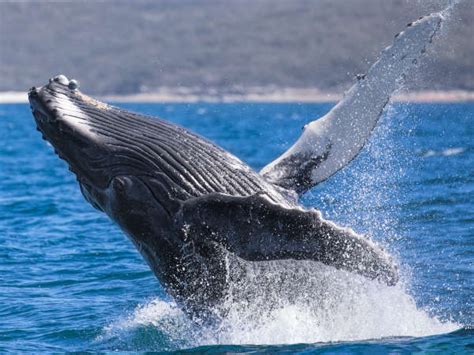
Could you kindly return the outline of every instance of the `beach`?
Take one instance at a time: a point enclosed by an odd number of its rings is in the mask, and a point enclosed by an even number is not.
[[[113,94],[98,96],[100,101],[130,103],[175,103],[179,102],[186,103],[206,102],[213,103],[253,102],[266,103],[286,103],[291,102],[312,103],[337,102],[343,97],[343,93],[322,91],[316,88],[254,88],[234,90],[224,92],[213,89],[204,90],[193,88],[162,88],[153,92],[147,92],[123,95]],[[469,102],[474,101],[474,91],[457,90],[429,91],[418,91],[403,92],[393,97],[393,102],[432,103],[446,103]],[[0,93],[0,104],[17,103],[24,103],[28,102],[26,89],[25,92],[9,91]]]

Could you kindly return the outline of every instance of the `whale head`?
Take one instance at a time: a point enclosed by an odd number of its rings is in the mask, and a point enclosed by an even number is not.
[[[178,234],[174,231],[172,217],[185,193],[181,188],[182,183],[176,170],[167,168],[160,145],[166,138],[166,124],[160,121],[113,107],[88,97],[79,91],[77,82],[68,80],[64,75],[53,77],[44,87],[31,88],[28,94],[31,107],[38,129],[46,140],[52,145],[57,155],[67,163],[70,169],[76,176],[85,199],[94,207],[105,213],[124,230],[148,262],[158,278],[166,284],[172,284],[170,268],[175,264],[168,260],[175,256],[180,245]]]
[[[150,155],[156,154],[156,147],[151,142],[137,143],[145,139],[149,122],[140,122],[145,119],[128,112],[123,115],[117,114],[118,110],[81,93],[75,80],[69,80],[63,74],[50,79],[48,84],[39,88],[32,87],[28,94],[31,107],[38,129],[46,140],[52,145],[56,154],[68,164],[70,169],[76,176],[86,200],[100,210],[113,215],[113,198],[131,188],[138,188],[132,181],[141,177],[156,176],[159,169],[156,165],[157,159]]]
[[[108,177],[104,169],[100,169],[98,165],[93,163],[106,158],[110,153],[110,148],[94,129],[94,125],[89,116],[85,115],[80,104],[80,95],[75,88],[71,90],[68,85],[69,81],[65,76],[61,75],[50,80],[49,84],[39,88],[34,87],[30,89],[28,95],[31,107],[38,129],[46,140],[53,146],[56,153],[69,164],[70,170],[76,174],[79,182],[104,188],[108,183]]]

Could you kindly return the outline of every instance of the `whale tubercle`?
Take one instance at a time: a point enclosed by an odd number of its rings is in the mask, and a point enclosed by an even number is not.
[[[77,80],[73,79],[69,81],[68,88],[72,90],[75,90],[79,88],[79,82]]]
[[[53,80],[54,81],[58,83],[63,85],[68,86],[69,82],[69,80],[66,76],[61,74],[54,77]]]

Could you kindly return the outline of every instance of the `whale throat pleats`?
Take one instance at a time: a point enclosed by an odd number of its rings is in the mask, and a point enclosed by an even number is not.
[[[199,136],[179,126],[156,118],[134,113],[102,103],[82,94],[73,95],[66,89],[56,88],[47,92],[51,97],[55,107],[66,120],[74,120],[88,129],[90,133],[101,136],[101,141],[111,148],[112,157],[97,157],[92,163],[96,165],[97,169],[108,168],[112,175],[126,174],[131,172],[135,175],[157,176],[168,185],[171,190],[182,196],[196,197],[212,193],[221,193],[237,196],[248,196],[268,189],[269,184],[236,157]]]

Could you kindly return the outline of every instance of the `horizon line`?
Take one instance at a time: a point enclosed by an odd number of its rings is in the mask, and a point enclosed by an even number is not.
[[[316,88],[283,88],[268,90],[260,88],[254,88],[242,93],[200,93],[188,88],[163,88],[153,92],[145,92],[130,94],[110,94],[93,96],[106,102],[133,103],[237,103],[322,103],[337,102],[342,99],[343,94],[339,92],[323,91]],[[441,103],[474,102],[474,91],[457,89],[451,90],[422,90],[401,92],[392,98],[392,102],[433,103]],[[0,104],[28,103],[27,92],[17,91],[0,91]]]

